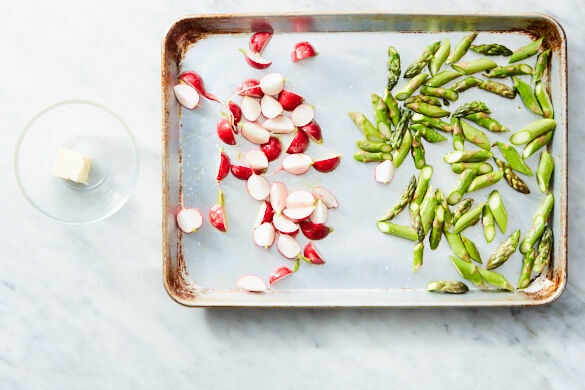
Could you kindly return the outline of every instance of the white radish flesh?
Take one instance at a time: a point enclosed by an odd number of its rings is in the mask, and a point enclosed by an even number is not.
[[[313,212],[315,208],[314,206],[310,207],[298,208],[286,209],[286,207],[283,211],[283,214],[287,217],[293,221],[298,222],[303,220],[309,217]]]
[[[281,214],[275,214],[273,217],[273,224],[276,230],[284,234],[296,234],[299,230],[299,225],[285,216]]]
[[[295,108],[292,113],[291,116],[294,125],[298,127],[304,126],[308,124],[313,120],[314,116],[314,110],[312,106],[308,104],[302,104]]]
[[[262,292],[267,290],[266,284],[265,284],[264,280],[259,277],[255,275],[243,275],[236,283],[236,287],[252,292]]]
[[[324,187],[318,186],[313,189],[313,193],[314,197],[318,200],[322,200],[328,208],[335,208],[339,207],[338,201],[332,193]]]
[[[277,248],[282,255],[287,258],[292,259],[296,258],[301,252],[301,247],[296,240],[292,236],[284,234],[280,234],[277,241]]]
[[[268,181],[264,176],[253,174],[247,181],[247,190],[251,197],[256,200],[263,200],[269,195],[270,191],[270,185]]]
[[[285,207],[290,209],[294,208],[311,207],[315,205],[315,198],[310,192],[306,191],[292,191],[286,198]]]
[[[183,209],[176,216],[177,223],[180,229],[185,233],[190,233],[194,232],[202,225],[203,221],[203,217],[199,210],[191,208]]]
[[[270,119],[274,118],[283,113],[283,108],[281,104],[273,97],[269,95],[264,95],[261,100],[260,104],[262,113],[264,117]]]
[[[385,161],[377,165],[375,169],[375,180],[379,182],[384,184],[388,184],[393,179],[395,167],[394,164],[391,160],[385,160]]]
[[[245,119],[251,122],[255,121],[259,118],[261,111],[261,106],[259,102],[255,99],[249,96],[244,96],[241,102],[240,107],[243,115]]]
[[[271,187],[270,192],[270,202],[273,209],[277,214],[281,213],[285,206],[286,198],[288,194],[287,189],[285,184],[281,182],[274,182]]]
[[[256,144],[261,145],[267,143],[270,137],[270,132],[258,125],[250,122],[247,122],[242,125],[242,135],[249,141]]]
[[[275,230],[273,225],[269,222],[265,222],[254,229],[254,242],[259,246],[266,248],[270,247],[274,243],[275,237]]]
[[[280,93],[284,88],[284,77],[279,73],[269,73],[263,77],[260,81],[260,87],[263,93],[267,95],[276,95]]]
[[[174,86],[173,89],[176,98],[181,105],[189,109],[194,109],[198,105],[200,98],[199,94],[194,88],[186,84],[181,83]]]
[[[313,161],[311,157],[305,154],[300,153],[290,155],[285,158],[282,163],[282,168],[286,171],[292,174],[299,175],[306,173],[310,168],[313,163]]]
[[[283,115],[279,115],[279,116],[265,120],[261,126],[275,134],[286,134],[291,133],[295,130],[295,126],[290,118]]]
[[[328,216],[328,209],[324,202],[320,200],[316,203],[315,209],[313,213],[310,217],[310,221],[317,224],[323,224],[327,222]]]
[[[265,154],[260,150],[255,149],[247,152],[244,158],[247,163],[248,163],[249,167],[256,171],[263,171],[267,169],[269,164],[268,160]]]
[[[261,225],[262,223],[269,222],[271,218],[272,214],[272,209],[270,205],[266,202],[262,202],[258,211],[254,225],[254,229],[255,228]]]

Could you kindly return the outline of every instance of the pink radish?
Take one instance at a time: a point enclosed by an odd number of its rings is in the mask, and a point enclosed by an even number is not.
[[[323,201],[324,204],[329,208],[335,208],[339,207],[338,201],[337,200],[333,194],[328,190],[323,187],[319,186],[313,189],[313,194],[315,198],[315,199]]]
[[[305,41],[306,42],[300,42],[295,45],[291,54],[291,58],[292,62],[295,62],[318,55],[318,54],[315,50],[311,44]]]
[[[317,224],[312,222],[308,220],[304,220],[300,222],[300,228],[303,233],[308,239],[313,240],[319,240],[324,238],[334,230],[322,224]]]
[[[255,144],[261,145],[267,143],[270,137],[270,133],[262,127],[254,123],[250,122],[247,122],[242,125],[242,135],[249,141]]]
[[[280,280],[292,274],[294,271],[287,267],[282,266],[278,268],[271,273],[269,277],[269,285],[271,285]]]
[[[249,42],[249,46],[250,50],[254,53],[261,54],[264,48],[272,36],[272,32],[258,32],[253,34]]]
[[[196,89],[199,94],[210,100],[216,101],[223,104],[219,99],[219,98],[212,94],[207,93],[204,86],[203,80],[200,75],[192,71],[186,71],[179,75],[179,79],[185,83]]]
[[[255,149],[247,152],[243,159],[248,163],[249,167],[253,169],[255,173],[261,172],[267,169],[269,163],[267,158],[263,151]]]
[[[253,79],[249,79],[244,81],[239,85],[236,93],[239,95],[260,98],[264,95],[260,87],[260,81]]]
[[[281,182],[274,182],[270,189],[270,202],[273,209],[279,215],[286,206],[286,199],[288,195],[288,192],[285,184]]]
[[[227,232],[227,223],[225,215],[224,202],[223,193],[219,187],[218,189],[218,202],[210,209],[209,214],[209,220],[212,226],[222,232]]]
[[[186,108],[193,110],[199,103],[200,98],[198,92],[192,87],[186,84],[181,83],[174,86],[173,89],[176,98],[180,104]]]
[[[308,124],[301,127],[300,130],[304,131],[313,141],[319,144],[323,143],[322,142],[322,134],[320,126],[314,120],[309,123]]]
[[[272,222],[273,220],[273,210],[269,202],[263,201],[265,202],[262,202],[258,211],[254,225],[254,229],[255,228],[266,222]]]
[[[288,218],[295,222],[300,222],[310,217],[310,215],[314,212],[315,206],[310,207],[292,208],[285,208],[282,213]]]
[[[243,49],[239,49],[239,51],[243,54],[244,54],[246,60],[248,64],[257,69],[264,69],[271,65],[272,61],[264,58],[259,55],[255,53],[249,52]]]
[[[253,173],[254,173],[252,169],[249,167],[244,166],[240,165],[231,165],[231,171],[233,175],[237,178],[241,180],[248,180]]]
[[[281,214],[274,214],[272,222],[277,231],[283,234],[295,235],[299,230],[299,225],[291,220],[285,216]]]
[[[263,176],[255,174],[252,174],[247,181],[247,190],[251,197],[256,200],[263,200],[269,195],[270,191],[270,185],[267,179]]]
[[[283,113],[283,109],[280,103],[273,97],[269,95],[264,95],[261,100],[260,105],[263,116],[269,119],[274,118]]]
[[[218,183],[224,179],[229,174],[230,168],[230,160],[228,156],[224,153],[222,149],[220,149],[216,179]]]
[[[287,134],[292,132],[295,130],[295,126],[290,118],[283,115],[281,115],[274,118],[268,119],[262,123],[262,127],[276,134]]]
[[[216,129],[218,137],[225,143],[229,145],[235,145],[236,141],[234,136],[232,127],[228,119],[223,118],[218,121]]]
[[[304,100],[301,96],[286,90],[282,90],[279,95],[278,98],[279,103],[281,104],[284,110],[288,111],[292,111],[301,104],[302,104]]]
[[[393,161],[389,160],[385,160],[376,166],[374,174],[375,176],[375,180],[380,183],[387,184],[393,180],[395,168]]]
[[[265,248],[266,249],[274,243],[275,239],[275,230],[272,223],[266,222],[260,225],[254,229],[254,241],[257,245]]]
[[[328,216],[328,209],[326,205],[325,205],[323,201],[319,200],[316,204],[315,209],[313,213],[310,217],[310,221],[317,224],[323,224],[327,222]]]
[[[177,223],[180,229],[185,233],[191,233],[196,231],[202,225],[203,221],[203,217],[200,211],[196,209],[192,208],[182,208],[179,212],[176,217]]]
[[[312,106],[308,104],[303,103],[297,107],[292,111],[291,118],[295,126],[300,127],[304,126],[308,124],[313,120],[314,116],[314,110]]]
[[[292,139],[285,153],[291,154],[302,153],[308,148],[310,142],[308,136],[304,132],[299,130]]]
[[[268,290],[264,281],[259,277],[255,275],[245,275],[240,277],[236,283],[236,286],[241,289],[251,292],[262,292]]]
[[[320,265],[325,263],[320,253],[315,246],[313,242],[308,242],[305,246],[303,253],[305,257],[309,259],[312,264]]]
[[[260,87],[263,93],[269,95],[277,95],[283,90],[284,86],[284,77],[279,73],[269,73],[263,77],[260,81]]]
[[[307,207],[311,207],[315,205],[315,199],[311,192],[300,190],[302,191],[294,191],[288,194],[285,200],[285,207],[290,209]]]
[[[242,112],[240,107],[235,103],[231,101],[228,103],[228,107],[233,117],[234,126],[238,124],[241,120],[242,116]]]
[[[283,256],[289,259],[295,259],[300,255],[301,251],[301,247],[295,239],[295,238],[289,235],[283,234],[279,234],[276,244],[279,251]]]
[[[243,116],[250,122],[256,121],[259,117],[261,113],[261,106],[259,102],[255,99],[249,96],[244,96],[241,102],[241,108]]]
[[[320,160],[315,160],[313,166],[317,171],[326,173],[332,171],[339,165],[341,157],[340,155],[332,155],[325,157],[318,159]]]
[[[312,164],[313,166],[313,161],[311,157],[305,154],[300,153],[298,154],[293,154],[286,157],[282,162],[282,169],[292,174],[299,175],[306,173],[310,168]]]
[[[267,158],[269,162],[276,160],[280,156],[282,149],[282,145],[279,139],[271,136],[268,142],[260,146],[260,148]]]

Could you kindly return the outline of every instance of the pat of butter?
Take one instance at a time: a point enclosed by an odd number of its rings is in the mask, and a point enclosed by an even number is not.
[[[87,184],[87,181],[92,162],[91,158],[73,150],[61,147],[58,152],[52,171],[52,175],[73,181],[79,183]]]

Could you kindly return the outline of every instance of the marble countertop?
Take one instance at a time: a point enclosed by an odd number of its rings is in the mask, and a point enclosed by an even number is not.
[[[66,0],[54,2],[33,1],[5,2],[0,6],[0,24],[3,30],[0,101],[4,139],[0,146],[1,205],[0,249],[0,389],[186,388],[415,388],[439,388],[488,387],[579,388],[584,380],[585,339],[582,330],[585,319],[585,269],[579,265],[585,245],[582,238],[585,186],[581,179],[585,161],[574,146],[570,158],[570,227],[569,231],[570,279],[564,295],[551,306],[531,309],[359,310],[204,310],[183,308],[167,297],[161,282],[160,143],[160,43],[163,32],[176,17],[191,13],[383,9],[391,4],[371,1],[258,1],[244,5],[237,1],[178,1],[164,2],[114,1],[84,2]],[[103,102],[122,114],[133,130],[141,151],[141,170],[136,189],[127,206],[108,220],[88,226],[74,227],[56,224],[32,210],[19,192],[14,179],[12,155],[17,136],[32,115],[51,103],[77,96]],[[569,44],[570,145],[585,144],[585,134],[577,125],[585,122],[580,91],[585,85],[582,67],[585,8],[580,0],[553,3],[549,1],[451,1],[448,5],[426,0],[393,3],[400,10],[544,12],[556,17],[566,30]]]

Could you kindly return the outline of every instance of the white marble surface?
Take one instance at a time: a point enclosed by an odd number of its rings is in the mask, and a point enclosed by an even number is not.
[[[585,163],[578,146],[585,141],[585,136],[579,124],[585,122],[580,91],[585,85],[581,61],[585,56],[584,4],[576,0],[553,6],[551,1],[455,1],[443,5],[426,0],[404,2],[344,1],[255,2],[244,5],[237,1],[83,2],[73,0],[49,2],[40,1],[2,2],[0,8],[1,32],[0,99],[3,140],[0,144],[1,211],[0,243],[0,389],[187,388],[414,388],[420,386],[439,388],[487,387],[582,388],[585,339],[582,330],[585,320],[582,257],[585,247],[582,237],[585,187],[581,179]],[[380,9],[390,7],[409,10],[540,11],[556,16],[566,30],[569,40],[571,179],[570,183],[569,286],[563,296],[553,305],[536,309],[458,310],[198,310],[182,308],[167,297],[161,283],[160,201],[160,38],[171,20],[188,13],[357,9]],[[104,102],[122,114],[134,131],[140,147],[142,163],[136,191],[125,208],[106,221],[89,226],[71,227],[59,225],[34,212],[20,195],[13,178],[12,157],[17,134],[33,114],[50,103],[73,97],[81,97]]]

